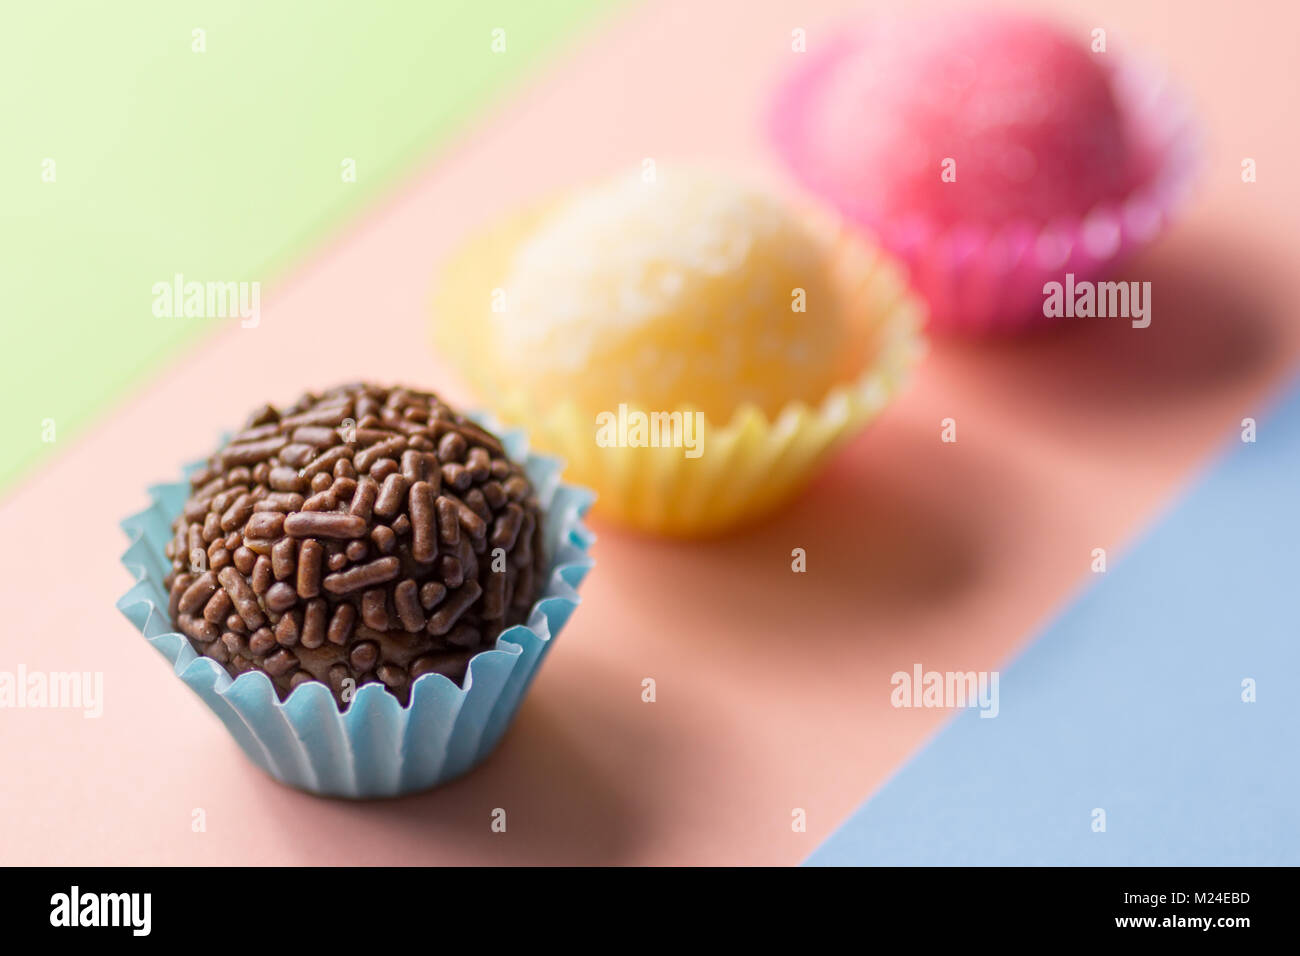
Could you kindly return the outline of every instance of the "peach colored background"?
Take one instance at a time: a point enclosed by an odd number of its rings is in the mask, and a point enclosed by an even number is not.
[[[1209,136],[1199,199],[1181,225],[1125,272],[1153,284],[1153,326],[1143,332],[1100,319],[1016,342],[937,346],[907,395],[841,456],[789,513],[755,532],[698,546],[661,542],[602,528],[584,599],[499,752],[477,772],[440,792],[359,806],[311,798],[278,786],[245,761],[221,727],[112,606],[128,585],[116,521],[145,503],[144,487],[201,454],[246,406],[345,378],[376,377],[456,390],[422,347],[431,267],[466,229],[541,191],[642,159],[702,156],[763,165],[757,120],[761,98],[789,56],[790,29],[803,25],[816,45],[838,3],[796,4],[739,0],[702,4],[683,1],[634,7],[351,232],[326,248],[266,304],[260,329],[226,329],[134,397],[0,504],[0,539],[5,541],[0,669],[103,670],[106,712],[98,721],[59,711],[0,711],[0,863],[797,863],[942,723],[945,713],[890,709],[888,675],[899,668],[985,669],[1003,664],[1086,579],[1091,548],[1123,549],[1246,415],[1263,416],[1265,398],[1300,358],[1294,267],[1300,184],[1290,171],[1300,146],[1292,49],[1300,19],[1293,5],[1093,2],[1072,21],[1107,28],[1112,50],[1146,50],[1174,71],[1201,107]],[[1239,182],[1241,157],[1258,159],[1260,183]],[[957,418],[959,443],[939,443],[939,421]],[[792,575],[789,553],[807,548],[808,574]],[[642,678],[657,679],[658,703],[640,702]],[[489,832],[495,807],[508,810],[508,833]],[[794,807],[808,811],[808,833],[790,831]],[[206,811],[207,833],[190,832],[193,809]]]

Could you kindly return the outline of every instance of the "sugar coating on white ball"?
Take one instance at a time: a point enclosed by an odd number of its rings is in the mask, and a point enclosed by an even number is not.
[[[846,334],[830,262],[830,239],[770,193],[709,171],[672,169],[647,182],[639,175],[621,176],[587,190],[556,209],[515,249],[503,287],[505,307],[493,315],[500,360],[543,401],[568,393],[597,406],[625,401],[662,408],[691,406],[723,418],[745,401],[773,413],[793,397],[815,402],[829,387]]]

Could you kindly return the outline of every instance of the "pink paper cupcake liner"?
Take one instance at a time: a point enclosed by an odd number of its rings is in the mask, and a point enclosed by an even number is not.
[[[1190,190],[1199,155],[1199,136],[1191,109],[1163,74],[1130,60],[1109,60],[1112,86],[1137,156],[1136,185],[1111,200],[1099,203],[1083,215],[1063,217],[1046,222],[1023,221],[992,227],[978,222],[944,227],[930,221],[921,211],[903,220],[880,222],[857,207],[853,196],[834,195],[821,184],[809,157],[804,125],[806,106],[842,57],[854,53],[858,40],[846,35],[784,81],[770,112],[769,133],[778,152],[804,186],[836,208],[846,220],[871,232],[908,267],[912,285],[930,304],[929,330],[944,333],[996,333],[1017,331],[1060,321],[1043,315],[1044,284],[1073,273],[1077,282],[1097,278],[1162,232]]]

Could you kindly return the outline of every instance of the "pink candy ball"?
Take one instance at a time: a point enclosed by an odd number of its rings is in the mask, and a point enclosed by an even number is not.
[[[942,20],[913,22],[906,26],[879,24],[829,54],[821,83],[809,88],[799,122],[784,125],[801,140],[786,144],[807,179],[856,219],[871,224],[902,216],[923,215],[942,227],[972,221],[991,226],[1019,219],[1045,221],[1055,216],[1080,214],[1131,185],[1130,154],[1121,117],[1100,57],[1088,50],[1087,36],[1071,37],[1042,22],[1009,14],[966,14]]]

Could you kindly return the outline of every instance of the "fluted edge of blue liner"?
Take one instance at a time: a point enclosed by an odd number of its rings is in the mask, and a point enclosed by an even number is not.
[[[550,562],[548,579],[526,622],[501,632],[494,647],[471,658],[463,688],[441,674],[425,674],[414,682],[409,704],[405,707],[379,683],[365,684],[342,713],[328,688],[318,682],[303,683],[281,702],[270,680],[262,672],[247,672],[233,679],[219,663],[197,652],[186,637],[171,628],[164,580],[169,566],[163,551],[190,490],[187,480],[150,486],[151,506],[120,522],[131,543],[120,559],[136,581],[116,605],[218,717],[250,759],[278,781],[312,793],[351,798],[388,797],[425,790],[462,775],[487,757],[504,735],[548,650],[580,601],[577,590],[594,563],[588,552],[595,537],[581,521],[595,498],[593,491],[560,482],[561,460],[531,452],[523,430],[499,430],[491,420],[480,421],[501,436],[510,458],[523,462],[543,510],[544,537]],[[202,464],[195,462],[185,468],[186,477]]]

